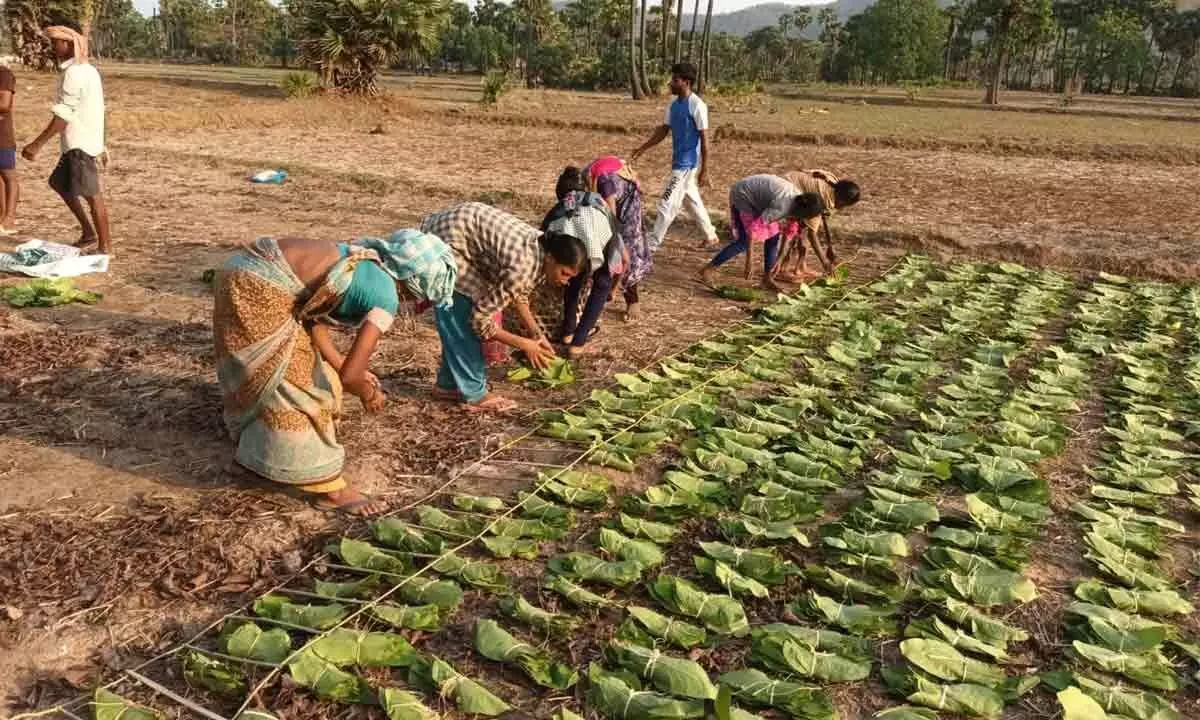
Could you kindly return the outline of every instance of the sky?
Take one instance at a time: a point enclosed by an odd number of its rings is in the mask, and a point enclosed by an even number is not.
[[[766,2],[785,2],[789,4],[817,4],[823,0],[808,0],[804,1],[792,0],[716,0],[714,4],[714,13],[725,13],[735,11],[758,4],[762,4]],[[158,0],[134,0],[134,4],[137,9],[147,16],[151,15],[158,5]]]

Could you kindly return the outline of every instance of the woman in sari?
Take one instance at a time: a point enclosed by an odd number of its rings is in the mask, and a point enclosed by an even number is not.
[[[585,167],[583,172],[586,189],[599,194],[609,206],[617,220],[623,245],[628,257],[628,262],[621,280],[626,307],[625,321],[635,321],[639,316],[639,284],[651,272],[653,265],[652,253],[645,240],[643,221],[643,198],[640,184],[632,169],[616,156],[604,156],[595,159]]]
[[[350,244],[297,238],[261,238],[232,257],[217,274],[215,285],[214,330],[218,378],[223,395],[225,424],[237,445],[234,462],[257,475],[315,496],[316,507],[359,515],[378,514],[384,507],[349,485],[342,474],[346,455],[336,436],[335,419],[340,412],[343,391],[358,396],[369,413],[382,409],[386,399],[375,376],[366,367],[380,337],[391,327],[403,294],[439,307],[451,305],[457,270],[450,248],[435,236],[404,229],[385,239],[367,238]],[[359,328],[354,342],[345,356],[335,349],[329,327]]]

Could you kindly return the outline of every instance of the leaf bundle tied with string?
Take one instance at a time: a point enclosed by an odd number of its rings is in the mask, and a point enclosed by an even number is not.
[[[476,622],[474,632],[474,648],[490,660],[503,663],[514,663],[520,666],[529,677],[540,686],[560,690],[565,690],[573,686],[578,680],[578,674],[567,665],[552,660],[548,653],[530,644],[519,641],[493,620],[481,619]]]

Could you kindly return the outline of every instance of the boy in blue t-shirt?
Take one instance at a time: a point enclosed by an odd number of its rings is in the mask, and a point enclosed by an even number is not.
[[[700,195],[700,186],[706,186],[709,156],[707,106],[692,90],[696,80],[696,68],[690,63],[680,63],[673,66],[670,88],[676,99],[667,108],[663,122],[643,145],[632,152],[632,159],[636,161],[644,152],[660,143],[669,133],[672,137],[672,170],[662,195],[653,229],[646,239],[648,249],[652,252],[661,245],[669,228],[682,207],[686,207],[705,233],[705,246],[717,243],[717,234]]]

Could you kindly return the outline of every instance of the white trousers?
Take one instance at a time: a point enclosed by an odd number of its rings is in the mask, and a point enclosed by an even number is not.
[[[717,238],[717,234],[701,197],[698,183],[699,168],[672,170],[659,203],[656,217],[653,228],[647,239],[647,247],[652,253],[661,245],[669,228],[679,214],[681,208],[685,208],[701,228],[707,240],[711,242]]]

